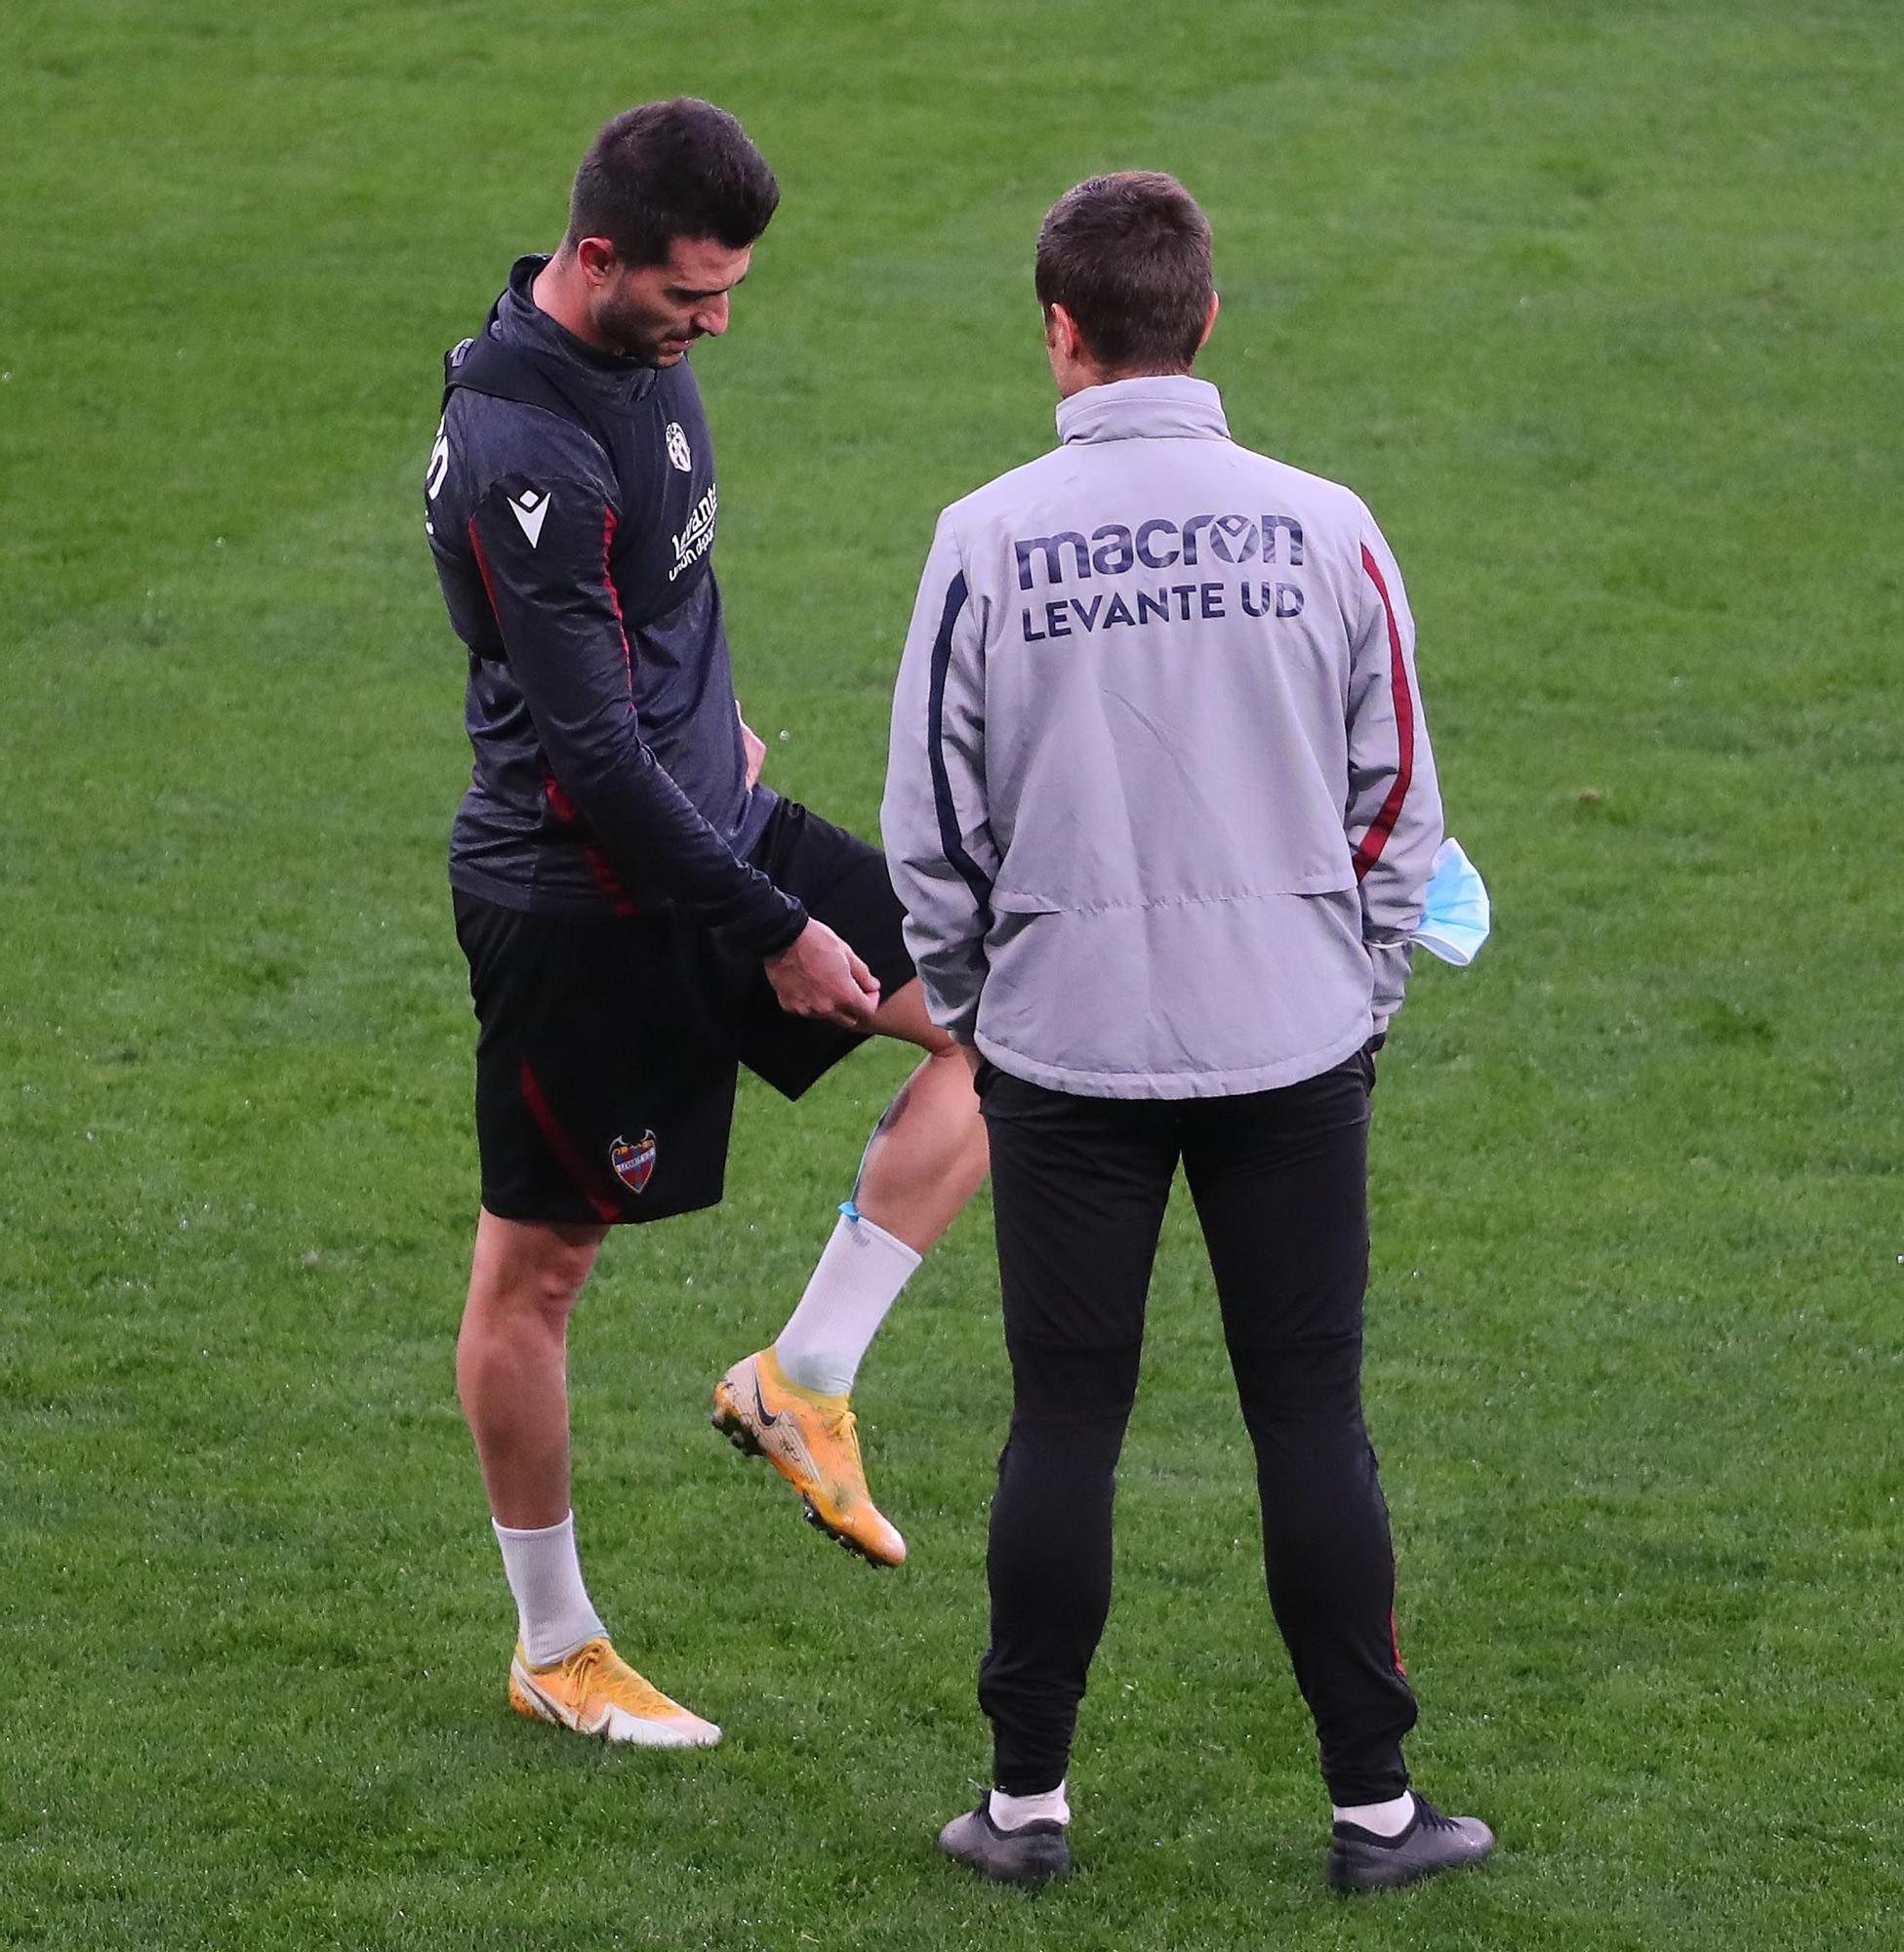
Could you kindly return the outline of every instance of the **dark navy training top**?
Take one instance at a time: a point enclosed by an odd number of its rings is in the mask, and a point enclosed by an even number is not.
[[[450,838],[450,879],[456,888],[513,909],[576,915],[642,914],[675,904],[762,956],[785,947],[804,924],[805,911],[746,860],[775,805],[769,789],[749,789],[712,551],[718,493],[708,425],[687,360],[663,371],[586,346],[534,305],[530,288],[547,258],[520,259],[483,330],[542,376],[537,404],[452,385],[425,476],[427,529],[451,623],[469,653],[466,717],[475,764]]]

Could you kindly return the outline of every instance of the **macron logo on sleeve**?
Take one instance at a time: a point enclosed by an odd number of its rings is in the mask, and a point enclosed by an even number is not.
[[[517,497],[510,497],[507,504],[531,548],[537,548],[551,498],[527,488]]]

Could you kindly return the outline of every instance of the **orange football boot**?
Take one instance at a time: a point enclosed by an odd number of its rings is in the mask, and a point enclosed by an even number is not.
[[[721,1730],[665,1695],[621,1659],[605,1638],[595,1637],[560,1660],[544,1666],[531,1666],[519,1642],[514,1650],[508,1682],[508,1703],[520,1714],[612,1741],[661,1747],[710,1747],[720,1740]]]
[[[788,1379],[770,1347],[738,1362],[714,1388],[712,1422],[743,1453],[764,1456],[801,1495],[809,1522],[874,1566],[897,1566],[908,1553],[904,1538],[873,1505],[868,1492],[855,1422],[847,1395],[826,1395],[802,1388]]]

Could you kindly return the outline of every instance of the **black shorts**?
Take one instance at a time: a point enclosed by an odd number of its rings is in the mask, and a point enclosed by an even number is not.
[[[678,911],[631,917],[576,918],[517,912],[455,889],[454,910],[478,1022],[476,1109],[483,1206],[501,1218],[629,1225],[708,1207],[721,1199],[738,1067],[743,1064],[789,1098],[796,1098],[866,1036],[782,1011],[758,956],[735,949]],[[783,799],[751,855],[751,862],[853,946],[889,998],[915,975],[902,937],[902,913],[877,848]]]

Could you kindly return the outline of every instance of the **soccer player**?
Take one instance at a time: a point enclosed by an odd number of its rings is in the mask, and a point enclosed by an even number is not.
[[[1364,1167],[1374,1052],[1398,1007],[1441,818],[1399,572],[1372,517],[1355,494],[1235,444],[1215,387],[1191,376],[1217,313],[1207,222],[1173,178],[1132,173],[1085,182],[1052,208],[1037,242],[1035,279],[1057,388],[1060,447],[947,509],[931,548],[897,689],[883,830],[934,1020],[979,1050],[1014,1405],[990,1527],[992,1630],[978,1691],[993,1730],[993,1789],[941,1834],[946,1851],[1001,1882],[1037,1882],[1069,1871],[1067,1772],[1078,1706],[1110,1604],[1114,1473],[1137,1380],[1147,1288],[1174,1171],[1184,1165],[1210,1256],[1241,1409],[1256,1453],[1270,1598],[1317,1728],[1335,1818],[1328,1877],[1343,1889],[1396,1884],[1486,1854],[1492,1836],[1478,1819],[1445,1817],[1411,1791],[1400,1745],[1417,1713],[1393,1636],[1394,1560],[1359,1392],[1367,1233]]]
[[[763,748],[739,717],[711,553],[719,511],[713,456],[689,351],[727,329],[734,294],[779,200],[776,180],[737,121],[707,102],[683,99],[629,109],[604,126],[580,165],[560,250],[517,262],[481,333],[448,355],[444,411],[425,475],[426,522],[451,622],[467,649],[466,721],[475,766],[451,837],[449,878],[478,1023],[475,1098],[483,1194],[456,1369],[520,1625],[507,1690],[517,1711],[608,1738],[664,1746],[712,1744],[720,1730],[648,1684],[614,1651],[581,1575],[571,1510],[565,1342],[571,1314],[607,1231],[706,1207],[720,1200],[738,1063],[793,1098],[872,1033],[915,1043],[926,1055],[880,1123],[811,1282],[776,1343],[733,1366],[715,1390],[715,1421],[742,1448],[762,1450],[800,1493],[812,1521],[876,1565],[898,1565],[906,1544],[868,1497],[849,1398],[860,1356],[909,1275],[985,1176],[987,1153],[966,1053],[929,1021],[902,936],[902,915],[878,851],[758,783]]]

